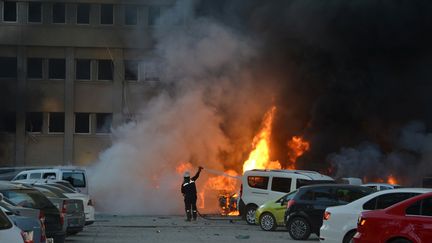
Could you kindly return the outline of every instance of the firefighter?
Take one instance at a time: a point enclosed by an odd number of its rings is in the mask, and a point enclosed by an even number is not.
[[[195,221],[197,218],[197,209],[196,205],[197,197],[197,192],[195,182],[198,178],[203,167],[199,166],[198,172],[191,179],[189,171],[184,172],[184,180],[181,187],[181,191],[184,197],[185,209],[187,217],[186,221],[191,221],[191,217]]]

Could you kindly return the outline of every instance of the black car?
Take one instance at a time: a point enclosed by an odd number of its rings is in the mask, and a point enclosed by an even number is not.
[[[53,238],[55,243],[63,243],[65,239],[66,234],[66,230],[61,221],[61,217],[60,212],[55,205],[52,204],[47,197],[45,197],[42,193],[35,189],[30,187],[12,183],[4,181],[0,181],[0,192],[8,199],[14,203],[20,206],[30,208],[39,209],[41,213],[40,218],[44,224],[45,228],[45,233],[47,238]]]
[[[292,200],[289,201],[284,219],[285,223],[291,237],[296,240],[307,240],[312,232],[318,235],[323,222],[323,215],[327,207],[347,204],[362,197],[375,192],[373,189],[361,186],[338,184],[326,184],[324,185],[318,185],[306,186],[299,188],[297,193]]]

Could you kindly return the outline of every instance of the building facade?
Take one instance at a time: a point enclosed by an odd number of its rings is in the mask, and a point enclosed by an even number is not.
[[[138,111],[140,106],[157,92],[160,86],[158,69],[154,64],[153,42],[151,33],[156,20],[161,13],[173,4],[173,0],[128,0],[36,1],[0,1],[0,166],[41,165],[64,164],[85,165],[97,159],[99,153],[111,145],[111,129],[132,118]]]

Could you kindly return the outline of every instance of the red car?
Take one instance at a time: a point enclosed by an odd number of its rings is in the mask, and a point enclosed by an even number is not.
[[[382,210],[363,212],[358,220],[357,232],[353,239],[354,243],[425,243],[432,242],[432,193],[426,193],[406,200]]]

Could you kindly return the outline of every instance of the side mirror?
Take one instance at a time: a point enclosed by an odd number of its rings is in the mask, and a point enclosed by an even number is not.
[[[283,198],[282,200],[281,198],[280,205],[282,206],[286,205],[287,201]]]

